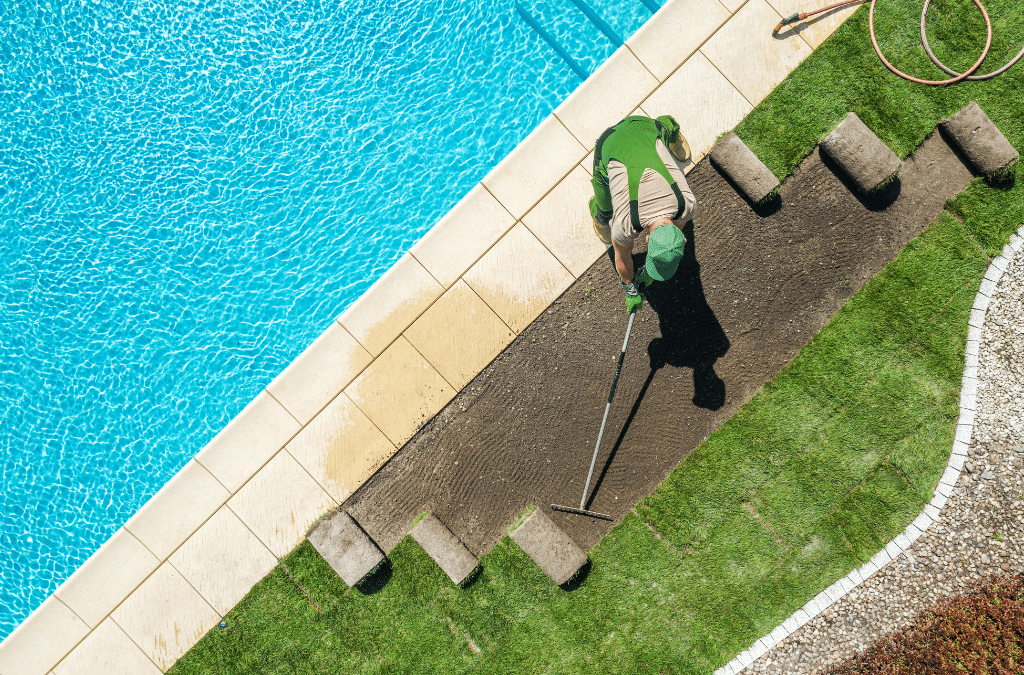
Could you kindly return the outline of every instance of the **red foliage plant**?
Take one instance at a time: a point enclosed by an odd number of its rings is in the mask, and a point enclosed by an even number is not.
[[[977,582],[963,595],[941,601],[916,617],[913,623],[899,632],[876,641],[870,648],[824,671],[824,675],[1020,675],[1024,672],[1024,574],[991,576]]]

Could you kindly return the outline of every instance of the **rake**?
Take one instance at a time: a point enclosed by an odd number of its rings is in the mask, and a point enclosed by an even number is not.
[[[550,506],[553,510],[582,515],[612,521],[613,517],[609,515],[585,509],[586,502],[597,459],[608,419],[610,410],[626,352],[633,323],[636,315],[635,311],[630,313],[624,341],[617,362],[613,379],[596,444],[585,487],[581,499],[579,508],[553,504]]]

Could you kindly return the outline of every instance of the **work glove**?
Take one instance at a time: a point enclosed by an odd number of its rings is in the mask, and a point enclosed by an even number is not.
[[[637,283],[623,284],[620,278],[620,285],[624,288],[626,296],[626,304],[627,314],[631,314],[638,311],[642,308],[642,298],[636,284]]]

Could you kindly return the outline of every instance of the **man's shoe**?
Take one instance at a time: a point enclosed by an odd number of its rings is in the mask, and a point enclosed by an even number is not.
[[[672,155],[680,162],[685,162],[691,160],[691,150],[689,145],[682,133],[680,131],[677,141],[669,145],[668,147]]]

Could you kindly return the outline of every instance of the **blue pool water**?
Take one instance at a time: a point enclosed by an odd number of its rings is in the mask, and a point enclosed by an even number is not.
[[[2,471],[0,637],[7,635],[354,300],[580,83],[576,73],[522,21],[511,0],[112,0],[8,0],[0,6],[0,465]],[[612,45],[569,0],[523,0],[523,5],[588,73],[614,51]],[[589,0],[589,4],[625,39],[652,15],[642,0]]]

